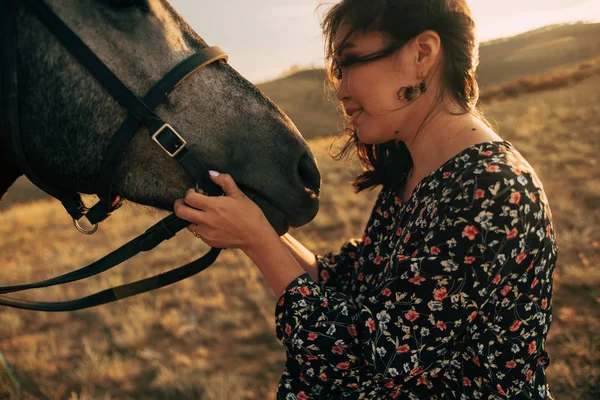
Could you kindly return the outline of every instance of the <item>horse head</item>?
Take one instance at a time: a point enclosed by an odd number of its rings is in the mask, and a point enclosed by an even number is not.
[[[262,93],[224,61],[216,61],[195,72],[179,85],[155,111],[158,116],[177,128],[187,142],[186,146],[207,168],[231,174],[241,189],[251,196],[280,235],[293,226],[300,226],[312,220],[317,213],[320,177],[314,157],[306,142],[288,117]],[[32,168],[40,178],[66,190],[95,194],[105,154],[112,137],[128,113],[72,55],[26,6],[16,2],[16,12],[20,126],[23,154]],[[141,97],[173,67],[207,45],[165,0],[53,0],[46,3],[120,79],[134,94]],[[134,202],[170,211],[175,200],[197,183],[140,129],[128,145],[115,173],[112,186],[113,193]],[[7,186],[22,172],[9,165],[4,170],[15,170]],[[10,159],[9,149],[3,148],[4,159]]]

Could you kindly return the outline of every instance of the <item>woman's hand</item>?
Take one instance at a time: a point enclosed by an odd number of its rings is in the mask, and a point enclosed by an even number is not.
[[[174,206],[175,214],[180,218],[193,223],[187,228],[190,232],[195,232],[199,238],[211,247],[220,248],[238,248],[246,252],[256,246],[260,246],[261,237],[265,238],[265,233],[273,234],[269,230],[275,232],[259,207],[240,190],[230,175],[222,174],[215,176],[213,171],[210,178],[223,189],[225,195],[217,197],[197,193],[193,188],[189,190],[184,198],[176,200]]]

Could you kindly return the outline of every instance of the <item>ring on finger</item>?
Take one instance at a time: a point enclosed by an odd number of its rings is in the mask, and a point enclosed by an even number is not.
[[[200,237],[196,231],[196,229],[198,225],[197,223],[195,224],[194,225],[194,226],[192,230],[192,234],[197,238],[201,238]]]

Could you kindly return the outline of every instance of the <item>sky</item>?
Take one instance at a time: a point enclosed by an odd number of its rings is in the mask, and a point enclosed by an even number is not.
[[[323,41],[319,23],[321,11],[315,11],[318,5],[324,3],[329,4],[338,2],[334,0],[169,0],[174,7],[200,36],[210,45],[220,46],[229,56],[229,64],[254,84],[277,78],[293,66],[306,67],[323,67]],[[467,0],[476,23],[479,40],[484,41],[513,35],[550,24],[579,21],[600,22],[600,0]]]

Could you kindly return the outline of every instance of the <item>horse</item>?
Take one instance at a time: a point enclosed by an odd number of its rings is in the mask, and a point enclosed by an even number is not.
[[[291,120],[266,96],[221,58],[190,74],[154,111],[185,137],[186,147],[206,168],[230,174],[243,192],[253,199],[277,232],[282,235],[292,227],[299,227],[311,221],[317,213],[321,180],[316,161],[308,145]],[[107,150],[114,134],[127,116],[127,111],[63,45],[57,38],[23,2],[14,1],[15,11],[19,122],[23,157],[39,178],[69,192],[97,194]],[[40,0],[53,11],[132,92],[140,98],[173,67],[195,53],[206,49],[208,45],[184,20],[166,0]],[[174,200],[198,183],[170,157],[138,126],[134,136],[123,151],[123,156],[115,167],[110,189],[117,198],[163,210],[172,210]],[[1,158],[0,198],[23,172],[9,143],[7,131],[3,122],[0,126],[0,146]]]

